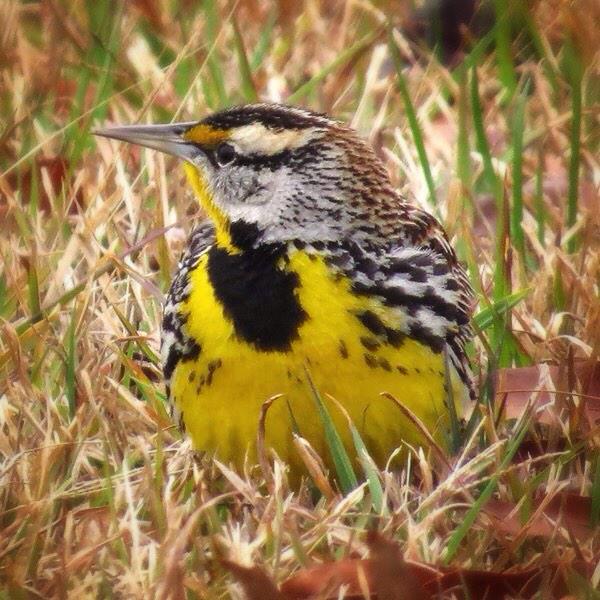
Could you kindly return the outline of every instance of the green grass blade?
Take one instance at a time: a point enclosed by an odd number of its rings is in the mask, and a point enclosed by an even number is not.
[[[0,317],[11,320],[13,317],[16,306],[13,290],[9,288],[4,276],[0,271]]]
[[[68,403],[70,419],[73,419],[76,411],[76,379],[75,375],[76,371],[76,331],[77,315],[75,309],[71,316],[71,322],[67,332],[65,376],[65,391]]]
[[[471,190],[472,169],[470,157],[469,135],[467,119],[468,115],[468,94],[467,83],[468,73],[465,69],[461,69],[457,76],[459,84],[458,109],[458,130],[456,170],[458,178],[461,182],[464,190]],[[467,209],[466,202],[467,195],[463,193],[463,209]],[[472,210],[470,203],[468,209]]]
[[[501,183],[494,170],[491,153],[485,130],[482,104],[480,99],[478,77],[476,68],[471,69],[470,90],[470,97],[473,116],[473,121],[477,151],[481,155],[483,164],[483,172],[484,180],[489,191],[493,193],[496,199],[502,196],[502,188]]]
[[[446,403],[448,407],[450,426],[450,450],[453,455],[458,451],[462,444],[459,419],[457,412],[453,390],[451,377],[450,360],[447,352],[444,350],[444,388],[446,391]]]
[[[496,56],[499,78],[505,89],[506,93],[506,97],[511,97],[514,93],[517,87],[517,83],[511,49],[511,6],[508,0],[494,0],[497,25],[495,29]]]
[[[463,70],[468,72],[478,65],[480,65],[488,49],[493,45],[496,26],[497,28],[497,21],[489,32],[488,32],[480,39],[476,43],[465,57],[454,74],[459,73]]]
[[[38,273],[37,268],[37,253],[33,247],[27,270],[27,289],[29,302],[30,312],[32,315],[40,312],[41,310]]]
[[[382,486],[378,476],[378,472],[372,459],[368,452],[363,440],[355,426],[351,422],[350,429],[356,451],[362,468],[365,475],[368,487],[370,492],[373,508],[377,514],[387,515],[388,511],[384,503],[384,494]]]
[[[360,463],[366,478],[368,487],[370,491],[373,509],[379,514],[387,514],[388,512],[384,502],[384,494],[378,474],[377,468],[365,445],[363,440],[349,415],[341,403],[331,397],[329,398],[335,403],[346,418],[351,434],[354,446]]]
[[[338,405],[343,411],[347,419],[353,442],[360,463],[366,478],[371,497],[373,508],[378,514],[386,515],[388,512],[384,502],[384,494],[378,474],[378,471],[372,458],[369,453],[359,432],[349,416],[340,404],[336,401]]]
[[[402,62],[398,48],[393,37],[393,30],[390,28],[388,43],[389,50],[394,64],[396,75],[396,86],[399,92],[403,102],[407,118],[420,163],[423,170],[428,190],[430,202],[433,206],[437,206],[437,201],[436,192],[430,165],[424,143],[421,129],[414,106],[411,100],[406,81],[402,72]]]
[[[536,52],[540,59],[544,70],[545,75],[555,95],[558,91],[560,86],[557,72],[554,66],[554,58],[548,55],[548,45],[543,43],[542,36],[542,32],[537,27],[529,11],[525,10],[522,15],[527,32],[531,40]]]
[[[347,494],[358,486],[358,481],[354,472],[352,465],[342,441],[329,412],[316,388],[307,368],[306,371],[306,376],[324,428],[326,442],[331,454],[342,493]]]
[[[555,268],[555,273],[553,281],[553,306],[555,311],[565,311],[567,304],[567,294],[565,288],[563,284],[563,278],[561,269],[558,263]]]
[[[520,257],[522,269],[526,265],[525,249],[525,242],[522,224],[523,216],[523,137],[525,122],[525,107],[527,100],[528,85],[525,88],[518,97],[512,122],[512,170],[513,180],[512,209],[510,215],[510,231],[513,245]]]
[[[493,166],[492,157],[484,126],[484,119],[479,90],[477,70],[473,67],[471,81],[471,101],[477,149],[482,158],[483,166],[483,180],[487,188],[493,195],[496,208],[495,257],[493,279],[493,299],[497,302],[511,293],[506,271],[505,256],[509,236],[508,217],[503,185]],[[498,366],[510,366],[515,349],[511,337],[506,335],[509,330],[509,314],[498,316],[494,323],[492,334],[492,345],[498,352]]]
[[[498,317],[503,315],[513,308],[530,293],[531,289],[527,288],[511,294],[510,294],[489,306],[481,310],[474,316],[473,321],[476,326],[479,330],[484,331],[493,325],[495,321]]]
[[[277,21],[276,11],[272,11],[265,25],[261,31],[259,37],[258,42],[252,54],[250,61],[250,66],[252,72],[258,69],[266,57],[271,46],[272,40],[273,30]]]
[[[292,432],[298,436],[302,436],[302,432],[301,431],[298,423],[293,412],[291,405],[288,399],[286,399],[286,404],[288,409],[288,413],[290,417],[290,421],[292,428]]]

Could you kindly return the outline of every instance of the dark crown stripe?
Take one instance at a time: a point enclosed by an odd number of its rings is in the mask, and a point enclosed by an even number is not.
[[[234,107],[207,117],[201,123],[220,129],[230,129],[258,122],[271,129],[304,129],[321,126],[325,126],[331,122],[325,116],[306,110],[275,104],[254,104]]]

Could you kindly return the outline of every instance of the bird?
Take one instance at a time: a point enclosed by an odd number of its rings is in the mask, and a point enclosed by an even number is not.
[[[264,443],[296,474],[306,471],[293,439],[303,437],[330,468],[332,463],[317,402],[322,401],[349,455],[355,456],[348,416],[376,464],[383,467],[397,448],[425,446],[431,438],[448,448],[451,406],[461,415],[475,396],[466,348],[472,335],[470,323],[474,300],[471,286],[442,226],[432,215],[395,191],[383,162],[353,129],[325,114],[283,104],[261,103],[230,107],[193,122],[115,126],[96,131],[98,135],[146,147],[183,159],[186,178],[206,216],[192,231],[168,292],[162,320],[161,355],[166,388],[175,421],[191,438],[194,448],[240,470],[259,461],[256,439],[260,415],[267,399],[274,399],[264,418]],[[407,410],[399,410],[391,395]]]

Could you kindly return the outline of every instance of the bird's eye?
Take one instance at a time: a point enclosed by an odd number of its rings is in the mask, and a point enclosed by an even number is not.
[[[225,166],[232,163],[236,157],[236,153],[235,148],[230,144],[225,142],[218,145],[215,151],[216,160],[220,166]]]

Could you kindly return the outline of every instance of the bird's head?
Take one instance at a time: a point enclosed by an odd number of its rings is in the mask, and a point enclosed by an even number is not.
[[[97,130],[96,134],[152,148],[184,159],[186,173],[203,207],[215,224],[218,243],[235,248],[242,248],[260,243],[280,243],[298,239],[307,242],[338,240],[348,235],[368,234],[373,220],[393,195],[386,171],[371,149],[350,129],[327,117],[302,109],[272,104],[255,104],[228,109],[198,121],[165,125],[123,126]]]

